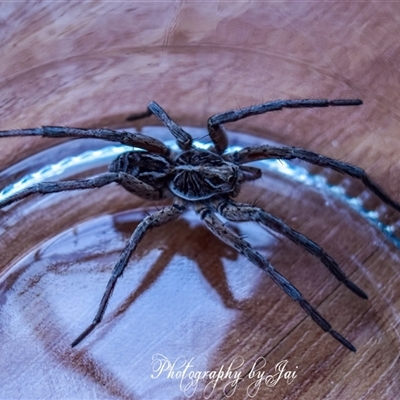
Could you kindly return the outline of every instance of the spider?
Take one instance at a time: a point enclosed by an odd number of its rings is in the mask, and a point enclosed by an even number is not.
[[[82,129],[69,127],[45,126],[40,128],[0,131],[0,137],[27,136],[86,138],[97,138],[121,143],[136,148],[121,154],[110,164],[108,172],[86,179],[38,183],[0,201],[0,209],[35,193],[44,194],[66,191],[98,188],[115,182],[130,192],[145,199],[152,200],[172,199],[172,204],[145,217],[131,235],[113,270],[93,321],[72,343],[72,347],[78,345],[101,322],[117,280],[122,274],[138,244],[149,229],[163,225],[177,219],[188,207],[192,206],[210,231],[261,269],[324,330],[348,349],[355,352],[356,348],[330,325],[290,282],[273,267],[268,260],[218,218],[217,213],[229,221],[254,221],[284,236],[319,259],[338,280],[362,299],[367,299],[366,293],[349,280],[332,257],[316,243],[304,235],[288,226],[285,222],[260,208],[247,204],[239,203],[232,199],[238,195],[243,183],[259,179],[262,173],[260,169],[243,164],[264,159],[298,159],[320,166],[332,169],[359,180],[385,203],[400,212],[400,203],[393,200],[359,167],[321,155],[312,151],[297,147],[263,145],[244,148],[238,151],[226,152],[228,140],[223,124],[240,120],[251,116],[289,108],[304,108],[338,106],[357,106],[363,103],[358,99],[303,99],[299,100],[279,100],[216,114],[208,118],[207,129],[213,146],[206,150],[194,147],[192,137],[169,117],[165,111],[154,101],[150,102],[145,112],[128,117],[129,122],[154,115],[166,126],[175,138],[181,151],[176,154],[159,140],[142,134],[106,129]]]

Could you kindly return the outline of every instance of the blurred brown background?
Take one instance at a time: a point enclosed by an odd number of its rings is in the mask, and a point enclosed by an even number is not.
[[[175,1],[171,2],[24,3],[3,3],[0,8],[1,44],[0,80],[1,130],[51,124],[87,127],[122,127],[127,114],[143,111],[150,100],[159,102],[179,124],[203,127],[209,116],[218,112],[276,99],[293,98],[361,98],[365,104],[358,108],[333,108],[321,110],[290,110],[243,120],[229,127],[291,145],[301,146],[361,166],[395,198],[400,199],[399,125],[400,85],[400,6],[396,3],[361,2],[293,3]],[[257,357],[266,356],[269,371],[278,360],[289,359],[300,368],[292,385],[280,384],[273,388],[262,387],[255,398],[315,399],[320,398],[394,399],[400,395],[399,341],[398,326],[400,318],[399,251],[365,222],[357,222],[358,233],[340,225],[341,213],[330,222],[324,218],[310,218],[324,213],[325,201],[315,200],[315,208],[296,217],[296,207],[273,198],[261,202],[296,228],[316,239],[338,257],[343,267],[371,295],[368,302],[358,301],[342,287],[333,284],[329,290],[323,283],[335,280],[326,274],[313,290],[315,275],[308,273],[296,282],[310,299],[335,327],[356,345],[358,352],[351,355],[302,315],[302,311],[288,300],[281,306],[271,303],[263,310],[263,297],[256,291],[250,300],[261,309],[251,322],[236,321],[237,329],[231,325],[228,344],[221,344],[205,361],[206,368],[216,370],[240,353],[246,361],[247,371]],[[126,370],[107,374],[101,379],[84,368],[97,369],[95,352],[89,344],[79,358],[68,352],[67,371],[59,386],[58,396],[70,397],[68,379],[73,379],[100,398],[180,398],[178,392],[165,397],[165,382],[149,379],[151,359],[143,359],[130,366],[131,386],[118,389],[118,374],[127,374]],[[1,165],[7,166],[49,145],[48,140],[29,139],[2,139],[0,149]],[[217,254],[219,242],[211,240],[208,231],[201,231],[196,243],[208,243],[207,252]],[[175,225],[165,231],[173,238],[185,240],[186,227]],[[278,303],[283,296],[266,278],[262,285],[270,285],[264,299],[275,298]],[[148,391],[135,390],[137,370],[146,371],[140,387],[146,387]],[[248,383],[244,381],[232,398],[245,399]],[[15,398],[27,398],[29,392],[15,383]],[[202,269],[213,268],[212,258],[202,260]],[[197,358],[196,346],[181,352]],[[13,380],[13,372],[3,369],[3,379]],[[257,325],[261,318],[269,318],[267,326]],[[42,360],[29,358],[25,363],[40,364]],[[299,254],[299,250],[289,246],[288,254]],[[182,313],[171,326],[186,318]],[[204,332],[189,325],[200,337]],[[318,348],[307,350],[318,339]],[[220,389],[213,398],[222,398]],[[287,246],[280,243],[279,248],[284,252]],[[311,336],[305,340],[303,334],[308,331]],[[43,388],[49,378],[43,375]],[[340,300],[329,293],[340,293]],[[274,341],[265,346],[266,337]],[[142,124],[157,124],[154,119]],[[285,271],[283,256],[280,271]],[[86,356],[94,364],[85,364]],[[295,324],[288,329],[288,320]],[[245,346],[252,339],[255,345]],[[171,254],[177,250],[169,245]],[[289,270],[292,257],[287,259]],[[364,265],[361,270],[353,265]]]

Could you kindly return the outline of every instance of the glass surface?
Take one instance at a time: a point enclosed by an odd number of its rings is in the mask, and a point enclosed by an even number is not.
[[[2,381],[3,395],[12,394],[18,385],[23,397],[28,393],[31,397],[86,398],[97,396],[110,398],[131,397],[138,399],[154,399],[167,392],[169,398],[180,398],[183,390],[179,379],[169,379],[166,372],[158,374],[156,370],[159,360],[193,360],[196,370],[211,370],[233,356],[229,350],[241,340],[246,354],[267,354],[306,316],[294,305],[251,263],[212,236],[193,211],[188,211],[177,221],[153,230],[146,235],[117,284],[102,323],[74,350],[69,345],[93,319],[112,269],[133,230],[143,218],[163,204],[144,201],[114,185],[99,189],[32,197],[2,209],[2,240],[0,246],[3,256],[0,285],[0,342],[2,346],[2,368],[15,371],[13,381]],[[363,241],[378,246],[390,247],[388,239],[398,246],[396,217],[353,181],[333,173],[298,163],[271,161],[254,164],[263,169],[263,179],[245,185],[238,200],[251,202],[258,200],[258,204],[332,250],[349,275],[368,275],[360,254],[352,254],[355,242]],[[105,171],[110,161],[127,148],[99,141],[79,140],[51,147],[3,171],[1,178],[6,185],[0,196],[6,196],[34,182],[90,176]],[[303,291],[308,299],[316,306],[339,285],[318,261],[276,234],[271,234],[256,224],[229,224]],[[231,150],[261,143],[261,138],[230,132]],[[163,128],[150,127],[141,131],[164,140],[170,140],[170,133]],[[263,320],[264,309],[273,310],[274,319]],[[205,131],[189,129],[195,138],[204,137]],[[317,218],[320,222],[316,227],[310,228],[310,220]],[[204,381],[192,389],[202,393]],[[319,335],[321,330],[312,323],[309,327]]]

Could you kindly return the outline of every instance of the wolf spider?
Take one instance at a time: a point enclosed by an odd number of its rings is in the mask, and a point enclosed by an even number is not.
[[[322,328],[348,349],[355,352],[355,347],[341,335],[305,300],[300,292],[245,240],[224,224],[216,215],[220,214],[229,221],[254,221],[286,237],[319,259],[336,278],[361,298],[367,299],[367,294],[349,280],[332,257],[325,252],[318,244],[290,227],[280,219],[255,206],[237,203],[233,199],[239,192],[244,182],[256,180],[261,177],[261,170],[244,164],[263,159],[298,159],[320,166],[330,168],[359,180],[385,203],[400,211],[400,204],[392,199],[359,167],[321,155],[303,148],[265,145],[244,148],[239,151],[224,153],[228,146],[228,139],[222,124],[237,121],[251,116],[289,108],[304,108],[338,106],[359,106],[363,101],[356,99],[304,99],[300,100],[279,100],[217,114],[208,119],[207,128],[213,146],[206,150],[194,147],[192,137],[171,119],[156,102],[150,102],[146,112],[130,116],[127,120],[136,120],[154,115],[166,126],[175,138],[181,151],[176,154],[159,140],[142,134],[106,129],[84,129],[54,126],[44,126],[40,128],[1,131],[0,137],[19,136],[38,136],[56,138],[64,137],[81,138],[96,138],[117,142],[137,148],[121,154],[110,164],[108,172],[86,179],[38,183],[0,201],[0,209],[35,193],[45,194],[72,190],[98,188],[114,182],[119,184],[130,192],[148,200],[173,199],[172,204],[144,218],[132,234],[114,268],[93,321],[72,343],[72,347],[78,345],[102,320],[110,297],[118,279],[122,274],[132,254],[148,229],[166,224],[178,218],[189,206],[193,207],[210,231],[261,269]]]

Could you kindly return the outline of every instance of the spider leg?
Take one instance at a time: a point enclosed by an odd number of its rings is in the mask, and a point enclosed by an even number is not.
[[[243,174],[243,182],[247,181],[251,181],[259,179],[262,175],[262,171],[258,168],[247,166],[241,166],[241,171]]]
[[[263,159],[285,159],[290,160],[296,158],[318,166],[330,168],[340,173],[345,174],[351,177],[362,181],[364,185],[385,203],[389,205],[400,212],[400,204],[394,200],[368,176],[364,170],[358,167],[348,163],[321,155],[312,151],[296,147],[282,147],[276,146],[262,145],[260,146],[246,148],[234,153],[230,157],[233,162],[240,164]]]
[[[193,140],[189,133],[185,131],[177,124],[173,121],[159,104],[153,101],[151,101],[148,105],[147,111],[139,114],[134,114],[128,117],[126,121],[131,121],[136,120],[153,115],[157,117],[170,131],[173,134],[177,141],[178,146],[183,150],[189,150],[192,146]]]
[[[39,136],[51,138],[61,138],[65,137],[74,138],[90,138],[99,139],[116,142],[130,146],[140,148],[155,153],[163,155],[168,155],[170,152],[169,148],[160,141],[156,139],[139,133],[135,133],[124,131],[118,131],[107,129],[86,129],[55,126],[42,126],[44,127],[29,129],[21,129],[4,131],[0,131],[0,137],[31,136]]]
[[[237,121],[252,116],[266,113],[267,112],[281,110],[285,108],[311,108],[318,107],[341,106],[352,106],[361,105],[362,101],[358,99],[337,99],[333,100],[319,99],[304,99],[300,100],[277,100],[235,110],[232,110],[217,114],[209,118],[207,125],[210,137],[213,142],[218,153],[223,153],[226,149],[228,145],[228,141],[227,136],[222,124]]]
[[[113,270],[112,275],[107,284],[106,289],[100,303],[98,310],[92,323],[72,342],[71,347],[74,347],[80,343],[87,335],[93,331],[96,326],[100,323],[103,317],[111,295],[118,279],[122,274],[132,254],[148,229],[164,225],[178,218],[186,208],[186,204],[183,200],[176,198],[172,205],[154,213],[146,217],[137,227],[131,236]]]
[[[245,204],[240,204],[233,201],[226,201],[224,200],[219,202],[217,208],[219,213],[228,220],[233,221],[255,221],[285,236],[297,245],[301,247],[319,259],[338,280],[360,297],[364,299],[368,298],[365,292],[348,279],[334,259],[328,254],[316,243],[299,232],[293,229],[278,218],[268,213],[262,209]]]
[[[150,200],[158,200],[165,199],[172,196],[172,195],[168,188],[164,188],[158,189],[146,183],[132,175],[127,173],[119,172],[120,179],[119,183],[127,190],[137,195],[142,198]]]
[[[114,182],[119,182],[121,178],[119,173],[106,173],[87,179],[66,181],[54,182],[46,182],[38,183],[22,190],[0,201],[0,208],[2,208],[36,193],[41,194],[46,194],[66,191],[87,189],[98,188]]]
[[[241,238],[223,224],[215,215],[212,208],[210,206],[199,204],[196,208],[197,211],[209,230],[222,241],[228,244],[269,275],[272,280],[293,300],[297,302],[303,309],[322,329],[330,334],[334,338],[351,351],[355,352],[356,348],[340,334],[334,330],[330,324],[307,302],[299,291],[283,276],[277,271],[273,267],[262,255],[252,248],[250,244]]]

